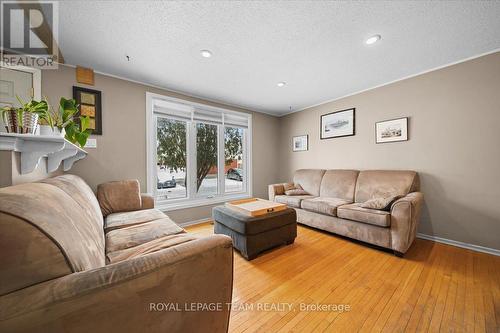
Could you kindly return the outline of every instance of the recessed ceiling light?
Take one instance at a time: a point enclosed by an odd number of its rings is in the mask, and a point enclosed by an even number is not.
[[[201,50],[200,52],[202,56],[206,58],[210,58],[212,56],[212,52],[208,50]]]
[[[365,43],[369,45],[373,44],[380,40],[381,38],[381,36],[377,34],[378,35],[375,35],[367,39]]]
[[[278,82],[277,85],[279,87],[284,87],[286,84],[286,82],[285,82],[281,81],[283,82]]]

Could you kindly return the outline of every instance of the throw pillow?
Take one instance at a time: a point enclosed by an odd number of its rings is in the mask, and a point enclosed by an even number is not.
[[[292,189],[285,191],[285,195],[290,196],[304,195],[308,195],[309,193],[302,189],[296,188],[294,189]]]
[[[303,190],[302,186],[300,184],[292,183],[286,183],[282,186],[284,186],[284,191],[285,195],[293,196],[296,195],[306,195],[310,194]]]
[[[381,210],[385,210],[389,209],[391,204],[402,196],[398,195],[394,195],[392,196],[375,198],[368,200],[360,205],[362,206],[360,207],[364,208]]]

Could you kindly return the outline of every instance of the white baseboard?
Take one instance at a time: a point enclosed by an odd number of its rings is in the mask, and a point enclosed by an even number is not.
[[[212,221],[212,219],[210,218],[205,218],[203,219],[202,219],[191,221],[186,222],[182,223],[179,224],[180,227],[185,227],[200,224],[206,223]]]
[[[429,240],[445,244],[463,248],[479,252],[491,254],[496,256],[500,256],[500,250],[481,246],[462,242],[443,238],[419,233],[417,233],[417,237],[423,239]]]

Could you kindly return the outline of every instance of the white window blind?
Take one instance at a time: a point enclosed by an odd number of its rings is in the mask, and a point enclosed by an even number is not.
[[[248,128],[248,124],[249,120],[247,116],[243,116],[236,114],[235,114],[228,113],[224,114],[224,124],[227,126],[232,126],[237,127]]]
[[[154,113],[161,114],[169,116],[178,120],[190,121],[192,119],[192,115],[193,107],[185,104],[172,102],[159,99],[154,99],[153,109]]]
[[[218,125],[223,123],[223,113],[211,110],[203,109],[199,108],[195,108],[193,116],[193,120],[199,122],[209,123]]]
[[[225,111],[218,109],[191,105],[159,99],[154,99],[153,104],[153,113],[165,115],[177,120],[201,122],[234,127],[248,128],[249,124],[249,115],[242,113],[229,111]]]

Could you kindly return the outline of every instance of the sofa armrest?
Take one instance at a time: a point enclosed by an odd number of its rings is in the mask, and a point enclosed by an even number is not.
[[[141,195],[141,209],[150,209],[154,208],[155,202],[155,201],[152,195],[144,193],[142,194]]]
[[[284,193],[284,183],[280,183],[278,184],[272,184],[268,185],[268,198],[270,201],[274,201],[275,196],[278,195],[283,195]]]
[[[227,332],[232,294],[233,268],[233,254],[231,238],[221,235],[215,235],[188,242],[134,259],[127,260],[96,269],[75,273],[26,288],[0,297],[0,332]]]
[[[405,253],[413,242],[416,236],[416,232],[420,218],[421,211],[421,207],[423,203],[423,194],[420,192],[413,192],[395,201],[391,206],[391,231],[392,249],[401,253]]]

